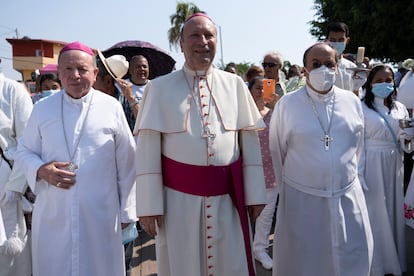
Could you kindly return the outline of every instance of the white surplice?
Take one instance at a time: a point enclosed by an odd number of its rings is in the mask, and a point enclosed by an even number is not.
[[[374,105],[377,111],[371,109],[363,102],[363,109],[365,121],[365,176],[366,184],[368,189],[364,191],[374,240],[374,247],[373,262],[371,272],[371,276],[382,276],[386,274],[401,275],[406,266],[405,253],[405,222],[403,205],[404,203],[402,152],[394,139],[398,139],[400,130],[398,119],[408,118],[408,113],[404,105],[399,102],[395,101],[394,106],[391,111],[383,104],[383,99],[375,98]],[[383,117],[378,114],[379,111],[384,116],[395,134],[394,138]]]
[[[273,275],[288,275],[303,276],[307,275],[354,276],[368,275],[372,258],[372,236],[362,186],[363,178],[359,171],[358,156],[363,153],[364,125],[361,103],[354,94],[336,87],[325,95],[314,92],[307,86],[282,97],[275,106],[270,127],[270,146],[275,173],[280,189],[274,243],[274,262]],[[322,140],[324,133],[315,113],[317,113],[324,128],[328,130],[329,120],[333,121],[328,135],[332,138],[327,151]]]
[[[0,219],[4,227],[5,238],[12,244],[14,243],[13,239],[19,239],[24,247],[22,253],[15,256],[8,254],[4,254],[6,245],[0,244],[0,275],[5,276],[31,276],[30,247],[22,209],[20,199],[7,204],[3,204],[2,200],[7,190],[14,191],[23,195],[27,187],[27,183],[23,171],[14,166],[11,171],[8,164],[2,159],[0,161],[0,197],[1,215]],[[30,96],[24,86],[7,78],[0,71],[0,146],[3,151],[6,158],[13,164],[17,147],[17,143],[25,128],[33,106]]]
[[[198,82],[195,72],[184,66],[183,70],[179,70],[150,82],[147,86],[135,129],[137,135],[137,216],[163,215],[163,224],[156,237],[156,248],[158,272],[159,276],[176,275],[248,275],[245,250],[238,212],[235,208],[229,195],[209,196],[197,196],[177,191],[163,186],[160,158],[161,154],[182,163],[205,166],[211,165],[224,166],[236,161],[243,151],[244,192],[246,205],[265,204],[264,178],[258,136],[256,130],[265,126],[252,98],[246,86],[240,77],[221,70],[210,68],[203,79]],[[210,130],[217,136],[211,139],[203,138],[200,113],[194,101],[201,101],[210,112],[208,118]],[[192,95],[193,80],[203,92]],[[206,85],[211,88],[212,94],[206,89]],[[197,179],[192,180],[197,186]]]
[[[112,276],[125,274],[123,249],[121,237],[121,222],[129,222],[135,220],[135,164],[134,155],[135,143],[127,123],[121,106],[114,98],[92,88],[88,94],[80,99],[73,99],[62,91],[38,102],[35,106],[18,148],[17,157],[17,165],[24,169],[30,186],[37,196],[33,214],[32,236],[33,244],[33,276],[53,275],[72,276],[103,275]],[[75,185],[68,190],[62,189],[35,178],[39,167],[45,163],[53,161],[69,162],[80,135],[80,141],[72,162],[78,166]],[[69,154],[65,142],[65,134],[69,145]],[[62,123],[62,100],[63,106],[64,129]]]

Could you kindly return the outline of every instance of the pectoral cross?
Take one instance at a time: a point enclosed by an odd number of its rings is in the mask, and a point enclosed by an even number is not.
[[[327,134],[325,134],[321,139],[322,142],[323,140],[324,144],[325,151],[328,151],[329,150],[330,142],[333,141],[333,138],[331,137]]]
[[[203,131],[202,138],[207,138],[207,139],[210,143],[210,139],[215,138],[216,134],[211,132],[209,127],[207,126],[205,126]]]
[[[75,164],[71,162],[70,162],[66,168],[67,170],[71,172],[75,172],[76,169],[78,169],[78,166]]]

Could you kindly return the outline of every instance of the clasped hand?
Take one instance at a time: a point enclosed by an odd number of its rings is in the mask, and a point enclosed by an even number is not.
[[[42,179],[46,181],[51,185],[64,189],[68,189],[72,187],[75,183],[75,179],[76,175],[75,173],[68,170],[67,169],[69,162],[51,162],[44,164],[38,169],[37,176],[38,179]]]

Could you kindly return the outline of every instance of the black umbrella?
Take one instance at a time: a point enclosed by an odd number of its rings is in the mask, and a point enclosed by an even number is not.
[[[106,50],[102,51],[103,55],[107,57],[117,54],[124,55],[129,62],[134,55],[142,55],[146,57],[148,61],[150,70],[149,75],[149,79],[152,79],[162,75],[168,74],[174,69],[175,61],[170,55],[160,48],[148,42],[135,40],[129,40],[117,43],[111,47]]]

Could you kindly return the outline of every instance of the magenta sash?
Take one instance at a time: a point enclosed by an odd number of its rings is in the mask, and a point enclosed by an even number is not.
[[[253,264],[250,241],[248,217],[244,200],[243,172],[242,167],[242,159],[241,157],[236,161],[229,165],[225,166],[201,166],[182,163],[171,159],[162,155],[162,166],[163,184],[167,187],[184,193],[201,196],[213,196],[229,194],[238,212],[241,224],[243,234],[249,273],[250,276],[255,276]]]

